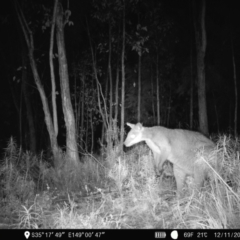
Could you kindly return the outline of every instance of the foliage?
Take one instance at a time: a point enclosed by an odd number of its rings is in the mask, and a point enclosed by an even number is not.
[[[216,136],[217,145],[216,149],[212,154],[216,156],[218,165],[217,174],[213,171],[201,192],[196,192],[191,186],[191,177],[186,183],[187,187],[184,191],[184,195],[180,198],[176,197],[175,192],[176,188],[174,178],[168,174],[159,179],[155,177],[154,170],[151,163],[152,156],[148,148],[143,143],[133,147],[122,157],[118,156],[113,148],[112,156],[105,156],[113,160],[107,161],[99,156],[86,155],[84,163],[80,164],[78,168],[70,164],[65,164],[58,169],[54,169],[49,166],[41,167],[40,156],[34,156],[39,165],[40,175],[45,187],[37,190],[37,183],[33,180],[30,168],[26,163],[29,157],[28,153],[22,153],[12,139],[6,150],[5,157],[1,163],[0,173],[1,185],[1,200],[0,205],[1,215],[10,220],[1,223],[1,227],[16,228],[42,229],[64,228],[137,229],[155,228],[176,229],[220,229],[239,228],[240,212],[240,175],[239,140],[225,135]],[[210,160],[209,165],[217,163]]]

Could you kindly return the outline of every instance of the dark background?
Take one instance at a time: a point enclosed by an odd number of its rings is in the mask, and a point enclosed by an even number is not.
[[[193,21],[192,0],[168,0],[164,1],[154,0],[147,1],[126,1],[128,5],[126,12],[126,33],[130,39],[134,39],[137,24],[140,20],[141,26],[146,26],[148,31],[141,34],[150,38],[144,45],[149,52],[144,53],[142,59],[142,109],[141,122],[145,125],[152,126],[156,124],[153,119],[153,115],[149,98],[151,95],[150,84],[151,73],[155,82],[155,73],[149,63],[156,64],[154,42],[158,42],[160,56],[159,61],[162,124],[168,127],[177,128],[189,128],[189,106],[190,68],[192,63],[194,83],[194,129],[198,131],[198,116],[196,78],[196,48]],[[220,133],[231,133],[234,125],[234,90],[232,53],[234,53],[238,85],[239,90],[239,28],[240,18],[238,1],[211,0],[206,2],[206,19],[207,47],[205,60],[206,72],[207,105],[208,111],[209,129],[211,134]],[[1,3],[0,21],[0,29],[1,35],[0,44],[0,146],[2,150],[12,135],[19,142],[20,115],[17,108],[22,107],[22,122],[24,138],[28,139],[26,124],[26,112],[21,92],[21,73],[19,69],[21,65],[22,55],[21,43],[22,33],[13,5],[11,1],[5,1]],[[71,13],[70,20],[75,24],[70,26],[66,25],[65,32],[66,50],[68,61],[71,91],[73,92],[74,82],[72,72],[72,66],[77,63],[83,65],[91,61],[88,38],[86,28],[86,18],[88,21],[94,45],[108,43],[108,23],[101,21],[101,15],[108,11],[102,9],[97,1],[85,0],[72,0],[68,1],[62,1],[65,9],[69,6]],[[49,49],[50,28],[42,31],[43,21],[47,11],[52,15],[53,1],[32,1],[18,1],[24,6],[23,11],[34,30],[35,56],[38,61],[38,68],[45,90],[50,101],[51,86],[50,81],[48,53]],[[131,122],[136,123],[137,89],[132,86],[137,80],[137,71],[138,55],[132,48],[131,43],[126,42],[126,113],[125,120]],[[37,129],[38,150],[48,147],[48,136],[45,125],[41,102],[29,67],[28,71],[29,87],[31,94],[31,101],[34,111],[35,124]],[[97,51],[98,66],[101,70],[100,80],[104,87],[107,71],[107,44],[104,52]],[[64,146],[65,142],[64,131],[64,123],[60,105],[61,101],[58,96],[60,129],[59,134],[59,144]],[[114,17],[116,22],[113,31],[114,37],[118,36],[119,24],[121,25],[121,11],[116,11]],[[96,138],[100,137],[101,129],[101,122],[95,126]],[[115,74],[117,54],[113,55],[113,76],[115,82]],[[169,107],[171,108],[168,122],[166,112]],[[59,66],[55,63],[56,75]],[[57,87],[59,92],[59,81],[57,77]],[[155,26],[159,26],[159,32]],[[98,15],[100,19],[93,16]]]

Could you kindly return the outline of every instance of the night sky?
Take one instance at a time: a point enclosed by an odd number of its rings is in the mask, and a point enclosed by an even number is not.
[[[150,92],[150,75],[155,79],[155,71],[150,69],[156,65],[154,42],[158,42],[159,50],[159,64],[163,125],[173,128],[189,128],[189,75],[191,63],[196,77],[196,47],[191,0],[168,0],[164,1],[153,0],[149,1],[136,1],[135,5],[126,0],[128,6],[126,10],[126,33],[130,40],[134,40],[137,23],[147,27],[147,32],[142,32],[143,36],[149,37],[144,46],[149,50],[142,55],[142,124],[150,126],[154,125],[153,115],[149,98]],[[240,41],[239,32],[240,26],[239,1],[215,0],[206,0],[206,19],[207,47],[205,61],[208,116],[210,134],[225,133],[232,133],[235,103],[233,73],[233,53],[235,60],[239,94],[239,86]],[[28,138],[26,123],[26,112],[21,89],[22,40],[24,41],[22,33],[12,1],[4,1],[6,6],[2,3],[0,13],[0,30],[1,34],[0,43],[0,131],[0,146],[1,150],[12,135],[19,143],[19,127],[22,123],[23,142]],[[65,41],[70,79],[70,87],[73,94],[74,88],[73,66],[77,64],[83,66],[91,64],[91,59],[86,24],[86,19],[88,20],[94,47],[108,42],[108,22],[101,21],[101,15],[107,12],[97,8],[97,1],[87,0],[62,1],[65,9],[69,6],[71,13],[70,20],[74,25],[65,25]],[[42,32],[43,20],[48,14],[52,17],[53,1],[29,1],[18,1],[23,4],[23,11],[34,33],[35,49],[35,55],[38,64],[38,68],[47,96],[51,101],[51,91],[48,53],[49,49],[50,27]],[[137,79],[138,54],[132,48],[131,41],[126,43],[125,65],[126,69],[126,121],[136,123],[136,105],[129,103],[133,102],[131,96],[137,100],[136,89],[132,88]],[[28,72],[29,90],[37,128],[38,150],[47,148],[47,136],[41,102],[28,63]],[[102,69],[99,78],[104,89],[107,72],[108,51],[107,53],[107,44],[102,52],[97,50],[98,67]],[[61,101],[58,97],[59,111],[60,132],[59,141],[60,145],[64,145],[64,123],[61,111]],[[117,39],[121,22],[121,11],[115,12],[113,18],[115,22],[113,29],[113,36]],[[194,127],[196,131],[198,127],[197,91],[194,87]],[[117,54],[113,54],[112,64],[114,81],[115,77]],[[56,60],[55,65],[57,87],[59,92],[58,65]],[[94,130],[99,133],[100,123]],[[153,25],[156,18],[158,25]],[[159,32],[155,26],[159,26]],[[100,19],[93,16],[98,15]],[[57,51],[55,42],[55,52]],[[166,112],[170,108],[170,113]]]

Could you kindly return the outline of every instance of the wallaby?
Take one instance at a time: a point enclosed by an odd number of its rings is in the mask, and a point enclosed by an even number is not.
[[[133,145],[142,141],[145,141],[149,148],[152,150],[154,159],[154,166],[158,174],[161,173],[163,164],[166,160],[170,161],[173,165],[173,170],[174,176],[176,180],[177,186],[177,191],[181,192],[184,186],[185,177],[188,175],[192,175],[194,179],[194,183],[197,188],[201,187],[206,176],[207,171],[207,167],[206,163],[197,156],[199,152],[203,154],[205,158],[214,150],[215,144],[209,139],[202,134],[198,132],[180,129],[170,129],[163,127],[159,126],[149,127],[144,127],[139,123],[135,124],[127,123],[127,124],[131,129],[126,138],[124,143],[127,148]]]

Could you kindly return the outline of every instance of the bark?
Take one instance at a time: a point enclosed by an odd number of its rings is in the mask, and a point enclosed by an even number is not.
[[[115,118],[114,116],[115,120],[115,124],[117,125],[118,114],[119,100],[119,74],[120,70],[119,63],[119,54],[117,54],[116,74],[116,78],[115,95]],[[120,49],[120,40],[118,42],[117,53],[119,53]],[[121,29],[119,25],[119,39],[120,39]]]
[[[93,154],[94,144],[94,130],[93,119],[92,108],[90,114],[91,128],[91,154]]]
[[[189,123],[191,131],[193,128],[193,101],[194,103],[193,98],[193,92],[194,88],[193,90],[194,85],[193,72],[193,53],[192,36],[192,31],[190,34],[190,104],[189,108],[190,106],[189,113]],[[189,15],[190,25],[192,22],[192,15],[191,14]],[[191,3],[190,5],[190,13],[191,11]]]
[[[157,123],[158,127],[160,124],[160,91],[159,87],[160,89],[159,82],[159,71],[158,66],[159,68],[158,63],[158,54],[157,52],[157,57],[156,72],[156,80],[157,96]]]
[[[121,148],[123,146],[124,134],[124,126],[125,108],[125,65],[124,61],[125,53],[125,1],[123,0],[123,11],[122,22],[123,26],[122,39],[122,51],[121,55],[122,79],[121,99],[121,120],[120,137],[120,144]]]
[[[234,116],[234,135],[237,136],[237,126],[238,118],[237,120],[238,110],[238,93],[237,80],[236,69],[236,65],[234,53],[233,42],[231,38],[232,57],[233,71],[234,88],[235,101]]]
[[[191,43],[190,58],[190,117],[189,115],[190,119],[189,118],[190,122],[190,129],[193,129],[193,67],[191,66],[193,66],[192,62],[193,64],[192,53],[192,45]]]
[[[113,94],[112,73],[112,68],[111,64],[112,56],[112,42],[111,44],[112,40],[111,27],[110,19],[109,22],[109,55],[108,64],[109,80],[109,89],[110,87],[109,92],[109,124],[110,130],[112,127],[112,117],[113,101],[112,92]]]
[[[156,121],[155,105],[155,101],[154,94],[155,94],[154,87],[154,83],[153,78],[154,80],[153,76],[152,67],[151,65],[151,86],[152,100],[152,104],[153,118],[153,125],[155,125]]]
[[[80,101],[79,103],[79,107],[81,106],[81,120],[80,135],[80,149],[83,150],[83,143],[84,127],[84,110],[85,94],[84,96],[85,90],[85,74],[82,79],[82,96],[80,97],[81,103],[80,105]]]
[[[36,148],[36,133],[32,108],[31,101],[32,103],[29,91],[29,87],[26,67],[27,65],[27,56],[25,48],[24,43],[22,43],[22,50],[23,48],[22,55],[22,67],[23,65],[22,72],[22,90],[26,107],[26,112],[28,125],[29,135],[29,148],[32,153],[35,154],[37,149]]]
[[[206,37],[205,20],[205,1],[203,0],[201,3],[201,11],[199,15],[199,21],[195,21],[196,46],[197,48],[197,64],[198,86],[198,97],[199,119],[199,126],[200,130],[203,134],[207,135],[209,134],[208,125],[207,109],[206,90],[205,69],[205,64],[204,62],[206,49],[207,41]]]
[[[169,97],[167,111],[167,118],[166,125],[169,126],[170,120],[171,109],[172,95],[171,84],[170,86]]]
[[[115,94],[115,117],[114,117],[117,122],[118,116],[118,111],[119,99],[118,94],[119,96],[119,64],[117,63],[116,75],[116,79]]]
[[[54,38],[54,34],[56,18],[56,14],[58,2],[58,0],[55,0],[53,15],[51,30],[50,45],[49,54],[50,72],[51,76],[52,92],[52,104],[53,118],[53,122],[56,138],[58,134],[58,121],[57,114],[56,95],[56,87],[54,70],[53,59],[53,54]]]
[[[92,57],[93,69],[93,70],[95,77],[97,89],[97,93],[98,103],[99,111],[101,115],[103,122],[104,127],[107,128],[108,124],[108,120],[106,115],[107,111],[107,108],[105,99],[103,95],[101,84],[99,82],[97,73],[97,69],[96,60],[94,56],[94,52],[90,35],[90,31],[89,28],[88,23],[86,20],[87,25],[87,29],[89,40],[91,52]],[[104,114],[104,113],[101,106],[101,97],[104,105],[105,115]]]
[[[59,150],[57,140],[53,126],[52,120],[50,112],[47,98],[38,72],[36,62],[34,56],[34,44],[32,32],[29,28],[25,18],[20,8],[17,3],[18,2],[14,2],[16,3],[15,7],[17,14],[26,42],[28,50],[31,69],[32,69],[34,80],[40,95],[41,100],[43,105],[43,109],[45,118],[45,122],[47,127],[47,130],[49,134],[52,152],[53,152],[55,166],[59,165]]]
[[[86,117],[86,123],[85,138],[85,152],[88,152],[88,136],[89,124],[89,120],[88,113],[89,105],[87,102],[86,108],[87,112]],[[87,89],[86,95],[86,99],[88,99],[88,91]]]
[[[78,152],[76,136],[76,130],[74,114],[72,106],[71,99],[69,84],[68,67],[65,49],[64,30],[63,16],[63,12],[62,5],[58,3],[56,20],[57,30],[56,34],[57,38],[58,55],[59,65],[59,71],[61,91],[62,104],[64,117],[66,128],[66,152],[72,162],[73,161],[77,165],[79,161],[79,156]]]
[[[193,79],[191,75],[190,80],[190,129],[193,129]]]
[[[102,143],[107,142],[108,145],[108,135],[106,134],[107,132],[108,126],[104,124],[102,126],[102,132],[101,137],[102,135],[101,141]],[[105,82],[105,86],[104,99],[107,99],[108,95],[108,88],[109,82],[109,78],[107,77]],[[106,108],[104,111],[105,119],[108,119],[107,114]]]
[[[138,58],[138,113],[137,118],[139,123],[141,120],[141,50],[140,50]]]
[[[214,91],[212,91],[213,101],[214,107],[216,118],[217,128],[217,132],[219,132],[219,120],[217,108],[216,100],[215,96]]]
[[[9,77],[9,85],[13,101],[15,107],[17,111],[19,119],[18,127],[19,131],[19,141],[21,148],[23,143],[22,128],[22,100],[23,86],[22,86],[20,94],[20,99],[18,99],[16,92],[15,92],[12,80]]]
[[[75,120],[77,132],[76,131],[78,137],[79,135],[78,136],[79,125],[79,121],[80,119],[78,113],[78,97],[80,100],[80,97],[81,99],[80,94],[77,93],[77,75],[78,74],[74,73],[74,108]]]

